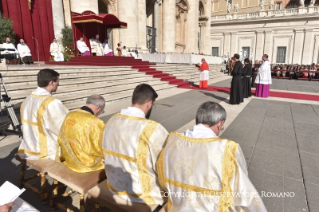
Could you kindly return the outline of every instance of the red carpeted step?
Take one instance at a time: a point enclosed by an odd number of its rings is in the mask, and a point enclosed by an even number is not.
[[[159,78],[169,76],[169,74],[165,73],[160,73],[158,74],[153,74],[153,78]]]
[[[168,75],[170,76],[158,77],[155,78],[161,78],[162,81],[167,81],[172,80],[177,78],[174,76],[172,76]]]

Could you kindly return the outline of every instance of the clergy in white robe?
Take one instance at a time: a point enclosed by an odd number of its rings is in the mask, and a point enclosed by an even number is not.
[[[11,42],[10,38],[8,37],[6,37],[6,41],[7,42],[3,43],[2,48],[6,49],[5,51],[4,49],[4,54],[8,54],[5,56],[9,59],[6,62],[6,63],[11,64],[20,64],[21,60],[20,56],[19,58],[19,53],[17,49],[15,47]],[[8,50],[9,49],[11,50]]]
[[[124,46],[122,52],[122,56],[127,57],[131,57],[130,53],[127,51],[126,46]]]
[[[150,85],[142,84],[136,87],[133,93],[132,102],[132,107],[127,108],[116,114],[108,121],[105,127],[103,142],[102,144],[104,156],[105,169],[108,180],[107,185],[108,189],[115,195],[119,196],[127,201],[140,203],[144,203],[148,205],[163,205],[164,199],[161,194],[161,188],[158,183],[156,167],[156,161],[163,147],[168,134],[166,130],[163,126],[156,122],[148,119],[153,105],[157,96],[155,91]]]
[[[19,54],[22,59],[22,61],[26,64],[32,64],[34,63],[33,60],[30,49],[29,48],[25,43],[23,39],[20,39],[20,43],[17,46]]]
[[[226,112],[224,108],[218,104],[213,102],[206,102],[199,107],[196,116],[196,126],[182,134],[175,132],[171,133],[163,150],[157,162],[157,168],[160,184],[166,191],[162,194],[169,197],[168,201],[166,211],[177,211],[181,212],[185,211],[200,212],[204,211],[219,212],[227,212],[231,211],[238,212],[248,211],[259,212],[267,212],[261,198],[248,177],[246,161],[239,145],[233,141],[217,137],[226,119]]]
[[[271,71],[270,63],[268,59],[268,55],[266,54],[264,54],[262,58],[263,60],[263,62],[261,66],[259,67],[258,72],[258,73],[255,80],[256,88],[256,96],[259,97],[268,97],[270,94],[270,85],[272,84]]]
[[[56,156],[59,156],[59,148],[57,140],[61,126],[66,116],[69,111],[62,103],[61,101],[52,97],[52,93],[56,91],[59,84],[59,73],[51,69],[43,69],[37,74],[38,79],[37,79],[39,87],[26,98],[21,105],[20,111],[21,117],[23,137],[20,145],[18,151],[19,156],[23,159],[33,160],[44,159],[50,159],[55,160]]]
[[[104,46],[104,55],[107,56],[114,56],[113,52],[109,47],[108,43],[107,42],[103,44]]]
[[[56,39],[54,39],[50,46],[50,53],[53,57],[54,55],[54,61],[59,62],[64,62],[63,48],[59,43],[58,44]]]
[[[104,51],[102,43],[99,40],[99,34],[98,36],[97,34],[95,39],[93,38],[88,41],[90,41],[91,51],[93,55],[95,52],[96,56],[102,56],[104,55]]]
[[[83,39],[83,37],[81,37],[80,40],[77,41],[77,47],[78,51],[82,53],[82,56],[89,56],[91,55],[89,47],[87,46]]]

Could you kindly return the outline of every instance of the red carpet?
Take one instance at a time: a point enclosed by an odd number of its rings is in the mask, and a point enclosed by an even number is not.
[[[319,95],[301,94],[297,93],[293,93],[274,91],[270,91],[270,96],[273,97],[288,98],[293,99],[308,100],[315,101],[319,101]],[[206,89],[202,89],[198,87],[198,85],[191,86],[189,85],[184,85],[186,86],[181,86],[180,88],[197,90],[208,91],[212,91],[221,92],[230,93],[230,88],[224,87],[210,86]],[[255,95],[255,89],[252,89],[252,94]]]

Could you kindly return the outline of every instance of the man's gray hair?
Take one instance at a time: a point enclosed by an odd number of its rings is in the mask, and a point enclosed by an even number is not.
[[[91,104],[97,106],[101,106],[103,108],[105,105],[105,100],[101,95],[96,94],[89,96],[87,99],[86,104]]]
[[[215,125],[221,121],[225,121],[227,115],[225,110],[220,104],[213,102],[209,101],[200,105],[200,106],[197,111],[196,118],[196,124],[206,124],[210,127],[211,127]]]

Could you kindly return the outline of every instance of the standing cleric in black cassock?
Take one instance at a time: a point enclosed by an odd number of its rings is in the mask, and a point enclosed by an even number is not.
[[[239,55],[235,53],[234,58],[236,62],[233,69],[232,73],[231,90],[229,103],[232,104],[240,104],[242,101],[243,103],[243,97],[242,78],[242,70],[243,66],[241,62],[239,60]]]
[[[243,69],[242,76],[243,96],[243,98],[249,98],[251,95],[251,82],[252,66],[248,58],[247,57],[244,61],[244,65],[245,65]]]

